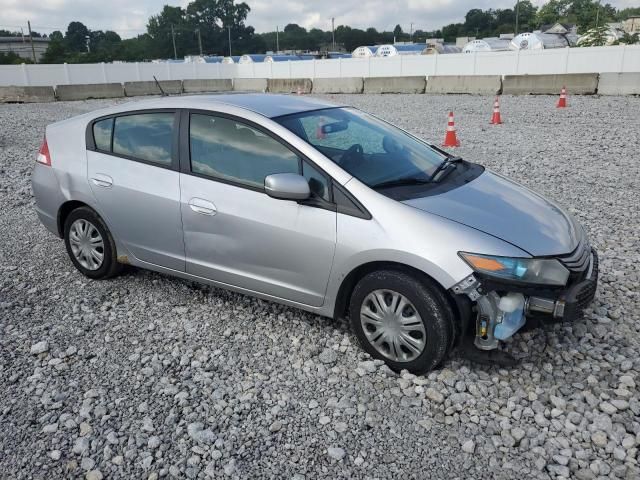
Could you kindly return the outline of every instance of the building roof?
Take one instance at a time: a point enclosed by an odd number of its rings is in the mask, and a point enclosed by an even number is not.
[[[577,25],[573,24],[555,22],[557,23],[551,24],[541,25],[540,30],[544,33],[568,33],[575,29]]]
[[[31,39],[27,36],[21,37],[23,36],[12,36],[8,37],[0,37],[0,43],[30,43]],[[33,37],[33,43],[49,43],[51,39],[47,38],[37,37]]]

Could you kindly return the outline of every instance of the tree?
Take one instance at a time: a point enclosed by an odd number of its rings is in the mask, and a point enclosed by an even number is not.
[[[478,36],[481,33],[487,32],[491,30],[493,19],[491,11],[484,11],[480,9],[472,9],[466,14],[464,28],[466,33]]]
[[[518,19],[519,31],[528,31],[532,30],[536,23],[536,16],[538,9],[532,4],[530,0],[524,0],[519,2],[517,6],[518,12]],[[514,7],[515,12],[516,7]]]
[[[86,51],[87,39],[90,33],[88,28],[81,22],[74,21],[69,23],[65,36],[65,43],[68,50],[72,52],[82,52]]]
[[[229,33],[231,33],[232,43],[236,40],[236,53],[241,53],[244,45],[250,44],[253,40],[254,32],[253,28],[243,25],[250,8],[245,2],[236,4],[233,0],[195,0],[186,7],[187,22],[195,28],[200,28],[203,43],[219,54],[229,54]]]
[[[551,24],[555,23],[561,20],[568,12],[569,7],[571,3],[571,0],[550,0],[539,9],[537,13],[536,20],[538,25]]]
[[[631,45],[636,44],[640,44],[640,34],[638,33],[631,34],[627,32],[626,31],[618,41],[617,43],[620,44]]]
[[[32,63],[32,61],[28,59],[20,57],[19,55],[14,52],[9,52],[5,53],[0,51],[0,65],[9,65],[13,64],[15,65],[25,63]]]
[[[459,23],[457,24],[451,24],[446,26],[442,28],[442,38],[444,38],[445,42],[454,42],[458,36],[461,36],[467,31],[464,24]]]
[[[190,48],[195,47],[195,43],[192,38],[193,29],[187,24],[186,13],[181,7],[176,7],[165,5],[160,13],[150,18],[147,25],[147,31],[149,35],[154,41],[150,52],[147,53],[153,58],[174,58],[173,39],[174,34],[176,39],[176,52],[178,57],[184,56]]]
[[[400,37],[403,33],[403,31],[400,25],[396,25],[393,31],[394,36],[398,39],[400,38]]]
[[[63,34],[59,31],[53,31],[50,36],[50,41],[46,50],[40,61],[42,63],[64,63],[66,60],[67,51],[66,44]]]
[[[600,25],[602,26],[595,27],[591,29],[580,39],[579,46],[582,47],[603,46],[607,45],[608,29],[607,25]]]
[[[628,19],[629,17],[634,16],[640,16],[640,7],[630,7],[632,8],[627,8],[620,10],[616,12],[615,19],[618,21],[623,21]]]

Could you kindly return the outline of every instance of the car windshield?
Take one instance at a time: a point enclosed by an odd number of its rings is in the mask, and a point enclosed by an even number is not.
[[[356,178],[373,188],[383,188],[407,184],[428,182],[446,158],[427,144],[411,136],[394,126],[354,108],[331,108],[284,116],[276,119],[279,123],[316,148]]]

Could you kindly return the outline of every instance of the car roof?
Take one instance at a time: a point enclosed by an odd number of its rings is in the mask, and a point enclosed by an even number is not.
[[[215,110],[216,105],[229,105],[249,110],[269,118],[327,108],[333,108],[341,106],[321,99],[298,95],[289,95],[254,93],[233,93],[229,94],[216,94],[181,96],[171,96],[133,102],[122,105],[120,107],[126,106],[128,110],[143,108],[188,108],[210,110]]]

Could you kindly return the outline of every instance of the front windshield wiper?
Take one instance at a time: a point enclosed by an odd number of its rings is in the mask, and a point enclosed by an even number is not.
[[[372,185],[372,188],[375,189],[393,187],[401,186],[420,185],[431,183],[431,179],[418,178],[411,176],[403,177],[396,179],[382,182]]]
[[[436,177],[444,170],[450,166],[463,160],[460,156],[448,156],[436,169],[428,181],[435,181]]]

